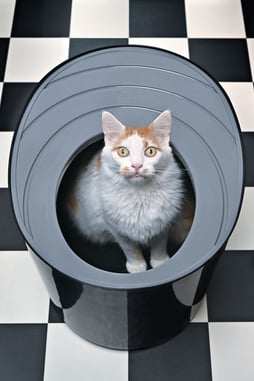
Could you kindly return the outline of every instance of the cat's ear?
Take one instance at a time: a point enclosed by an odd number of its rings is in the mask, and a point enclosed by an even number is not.
[[[105,111],[102,114],[102,128],[104,133],[105,145],[113,146],[114,144],[117,140],[119,136],[125,132],[125,126],[114,116],[110,113]]]
[[[170,134],[172,122],[171,111],[167,110],[163,112],[152,122],[151,127],[158,140],[161,145],[165,146],[169,144]]]

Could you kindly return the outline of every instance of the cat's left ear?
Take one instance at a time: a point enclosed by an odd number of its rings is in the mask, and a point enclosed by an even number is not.
[[[171,127],[172,126],[172,122],[171,111],[167,110],[163,112],[152,122],[151,127],[159,142],[162,146],[165,146],[169,144]]]
[[[105,111],[102,114],[102,128],[103,128],[105,144],[111,146],[113,146],[121,134],[122,135],[125,131],[125,126],[114,116],[110,113]]]

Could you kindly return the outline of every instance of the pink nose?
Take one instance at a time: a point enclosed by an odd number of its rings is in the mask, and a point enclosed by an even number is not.
[[[137,171],[144,165],[140,164],[132,164],[132,167],[135,168],[136,172]]]

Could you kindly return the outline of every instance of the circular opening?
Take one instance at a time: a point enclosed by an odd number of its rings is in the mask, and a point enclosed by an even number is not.
[[[84,261],[95,267],[106,271],[118,273],[127,273],[126,266],[126,259],[123,252],[117,243],[97,244],[86,239],[79,231],[72,221],[66,207],[69,198],[74,184],[81,169],[87,166],[92,157],[102,149],[104,144],[103,138],[101,138],[84,148],[76,154],[66,169],[59,186],[57,198],[57,211],[58,221],[65,240],[72,250]],[[193,186],[187,170],[177,155],[173,153],[182,171],[186,192],[188,195],[188,202],[191,202],[194,216],[195,202],[195,198]],[[168,253],[170,258],[176,253],[183,243],[186,237],[179,242],[172,237],[169,231],[168,246]],[[149,263],[150,255],[148,248],[142,246],[142,251],[147,263],[148,269],[152,269]],[[174,229],[174,224],[171,228]]]

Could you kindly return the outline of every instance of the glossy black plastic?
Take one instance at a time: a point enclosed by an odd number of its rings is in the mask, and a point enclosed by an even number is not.
[[[144,348],[161,343],[173,337],[185,327],[194,317],[205,294],[215,265],[220,252],[204,266],[181,280],[160,286],[134,290],[122,290],[106,289],[89,285],[70,278],[49,266],[42,261],[29,249],[47,288],[53,302],[58,307],[62,309],[65,323],[76,333],[87,340],[99,345],[115,349],[129,350],[140,348]]]

